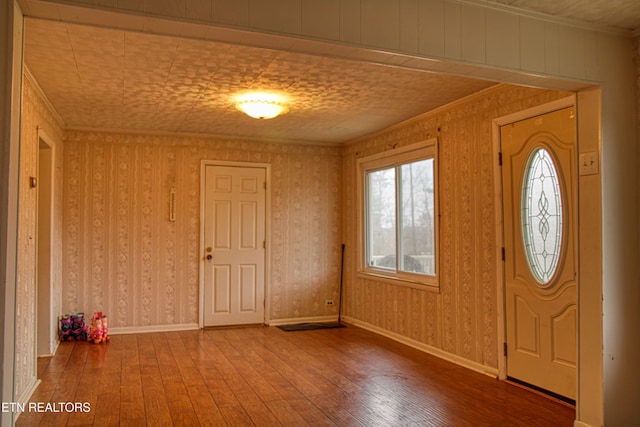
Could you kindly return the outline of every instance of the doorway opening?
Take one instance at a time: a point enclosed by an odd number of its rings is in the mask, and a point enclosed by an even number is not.
[[[52,356],[57,348],[57,316],[54,311],[53,302],[54,292],[53,288],[54,280],[52,257],[53,253],[54,209],[54,189],[55,163],[54,146],[44,133],[39,130],[38,167],[37,179],[30,184],[36,186],[37,194],[37,260],[36,264],[37,296],[37,319],[36,350],[38,356]]]

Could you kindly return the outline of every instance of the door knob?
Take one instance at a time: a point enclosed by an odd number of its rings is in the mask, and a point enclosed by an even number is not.
[[[213,258],[211,254],[207,254],[206,256],[206,260],[210,261]]]

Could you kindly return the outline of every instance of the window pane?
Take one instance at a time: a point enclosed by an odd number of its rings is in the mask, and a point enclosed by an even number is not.
[[[563,212],[559,179],[553,159],[547,150],[540,148],[534,152],[529,161],[523,185],[522,230],[527,259],[532,272],[538,282],[543,285],[548,284],[557,269],[562,241]]]
[[[403,271],[431,275],[435,275],[435,250],[434,185],[434,162],[432,158],[420,161],[406,164],[399,166],[400,195],[399,218],[399,252],[398,270]]]
[[[367,173],[367,239],[367,265],[372,266],[377,266],[385,268],[396,269],[395,261],[396,245],[395,229],[396,225],[395,199],[396,195],[395,182],[395,169],[391,168]]]

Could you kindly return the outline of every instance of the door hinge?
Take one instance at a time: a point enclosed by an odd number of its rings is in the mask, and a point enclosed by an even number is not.
[[[266,249],[266,241],[263,241],[263,248]]]
[[[266,181],[264,182],[263,183],[263,187],[266,191],[267,188],[267,184]]]
[[[502,166],[502,152],[498,152],[498,160],[499,166]]]
[[[506,342],[504,342],[503,345],[504,356],[507,357],[508,353],[508,347]]]
[[[506,252],[505,247],[502,247],[501,250],[501,255],[502,261],[505,261],[506,259]]]

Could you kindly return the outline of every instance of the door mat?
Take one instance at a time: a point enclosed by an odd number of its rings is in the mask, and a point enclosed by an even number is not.
[[[342,328],[346,326],[338,322],[328,322],[324,323],[305,323],[285,325],[278,325],[277,327],[284,331],[290,332],[291,331],[297,331],[314,330],[321,329]]]

